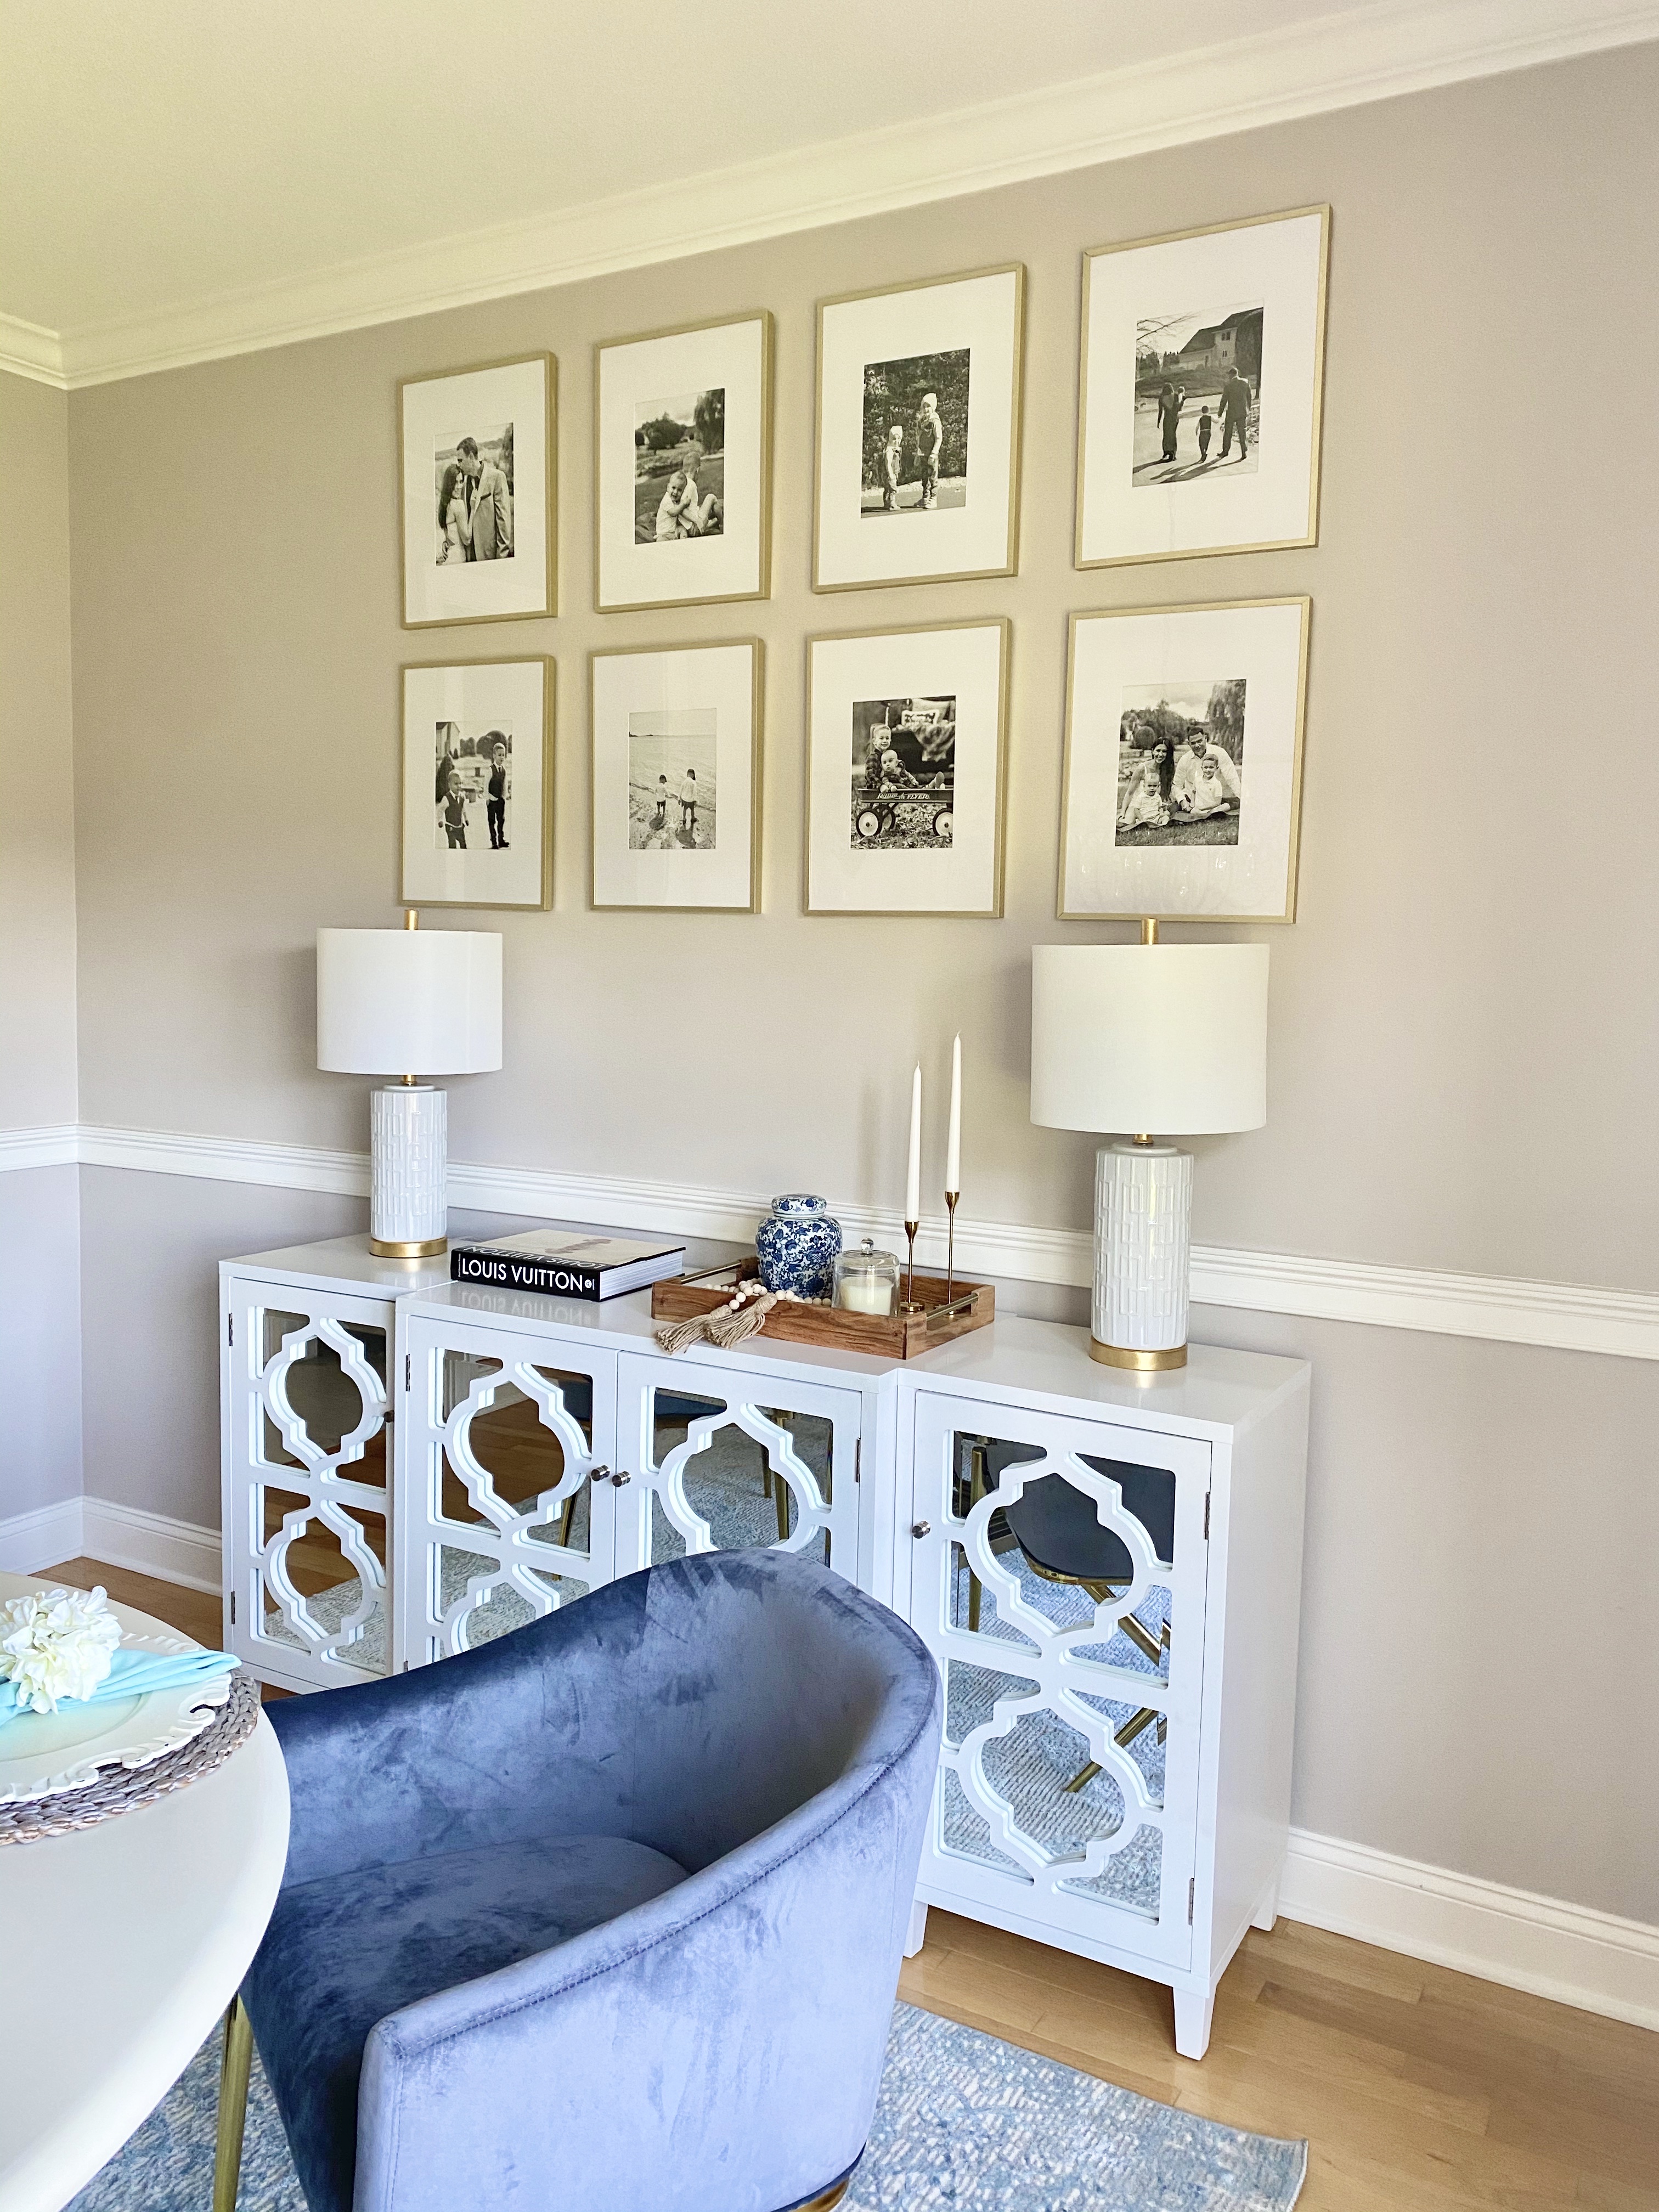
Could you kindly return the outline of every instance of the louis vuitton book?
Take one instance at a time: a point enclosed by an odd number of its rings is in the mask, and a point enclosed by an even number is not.
[[[684,1273],[684,1248],[596,1236],[586,1232],[537,1230],[477,1244],[459,1244],[451,1249],[451,1274],[453,1281],[599,1302]]]

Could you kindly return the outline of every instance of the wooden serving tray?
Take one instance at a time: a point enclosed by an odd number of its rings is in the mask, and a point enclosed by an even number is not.
[[[839,1309],[781,1301],[769,1311],[759,1332],[769,1337],[903,1360],[927,1352],[962,1334],[989,1325],[994,1318],[994,1287],[957,1279],[949,1303],[944,1278],[917,1273],[914,1279],[914,1299],[924,1310],[919,1314],[878,1316]],[[751,1257],[693,1276],[660,1281],[653,1285],[651,1310],[653,1320],[679,1320],[713,1312],[727,1302],[738,1281],[759,1276],[758,1261]]]

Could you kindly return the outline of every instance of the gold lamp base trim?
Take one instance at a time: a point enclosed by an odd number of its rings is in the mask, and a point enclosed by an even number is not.
[[[374,1256],[399,1259],[420,1259],[438,1255],[447,1249],[447,1237],[410,1242],[392,1242],[379,1240],[370,1236],[368,1247]]]
[[[1109,1345],[1091,1337],[1090,1352],[1092,1360],[1113,1367],[1142,1373],[1170,1370],[1185,1365],[1188,1361],[1188,1345],[1157,1349],[1137,1349]]]

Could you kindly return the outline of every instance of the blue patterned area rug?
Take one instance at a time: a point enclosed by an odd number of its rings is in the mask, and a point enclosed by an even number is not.
[[[896,2006],[877,2121],[843,2212],[1289,2212],[1304,2179],[1308,2146],[1234,2130],[1164,2106],[901,2002]],[[130,2142],[74,2201],[68,2212],[207,2212],[211,2204],[220,2045],[216,2033]],[[255,2057],[238,2212],[307,2212],[272,2100]]]

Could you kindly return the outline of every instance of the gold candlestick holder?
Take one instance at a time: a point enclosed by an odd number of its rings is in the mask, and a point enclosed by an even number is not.
[[[902,1312],[913,1315],[921,1312],[922,1309],[914,1299],[914,1263],[915,1244],[920,1224],[919,1220],[908,1219],[903,1223],[908,1244],[905,1289],[905,1300],[901,1309]]]
[[[945,1192],[945,1200],[948,1210],[946,1304],[951,1303],[954,1294],[954,1225],[955,1213],[960,1195],[960,1190]]]

